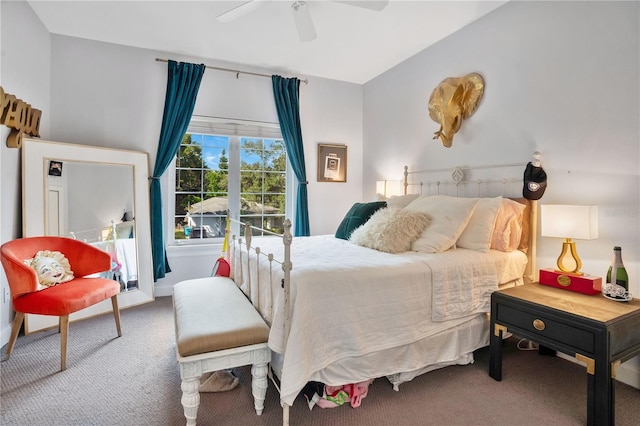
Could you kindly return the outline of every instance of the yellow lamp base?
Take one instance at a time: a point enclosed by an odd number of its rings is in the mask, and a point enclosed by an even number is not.
[[[579,276],[584,275],[580,270],[582,263],[577,253],[576,247],[574,242],[568,237],[563,243],[562,251],[560,255],[557,260],[558,272]]]

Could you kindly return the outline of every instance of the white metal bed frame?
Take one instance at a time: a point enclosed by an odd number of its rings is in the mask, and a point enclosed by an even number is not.
[[[241,226],[244,231],[244,239],[233,234],[227,248],[227,259],[234,259],[235,250],[244,245],[248,254],[252,251],[256,253],[256,262],[260,262],[261,258],[268,263],[271,271],[274,264],[282,268],[284,275],[281,284],[284,294],[284,332],[285,346],[290,330],[290,279],[292,266],[291,259],[291,246],[293,239],[291,232],[291,221],[287,218],[284,223],[284,234],[279,234],[239,221],[228,216],[228,220]],[[523,182],[523,178],[480,178],[472,180],[464,179],[475,171],[482,170],[493,170],[520,167],[522,171],[527,164],[517,163],[475,166],[464,166],[445,169],[437,169],[417,171],[409,171],[407,166],[404,167],[404,194],[408,193],[410,187],[419,186],[419,195],[423,195],[425,184],[428,189],[435,185],[436,194],[441,194],[441,188],[453,186],[458,197],[460,186],[474,183],[478,185],[477,197],[481,197],[480,187],[497,183],[503,185],[501,196],[505,196],[506,185],[512,183]],[[527,252],[528,261],[523,278],[527,282],[535,281],[534,274],[536,269],[535,260],[537,228],[537,201],[531,201],[531,206],[529,220],[529,246]],[[262,252],[260,248],[252,246],[252,229],[282,239],[284,247],[284,256],[283,260],[275,259],[273,254]],[[438,180],[426,183],[422,181],[414,182],[409,182],[409,176],[423,174],[441,174],[450,172],[450,179]],[[240,267],[234,262],[231,266],[232,278],[239,274],[243,282],[242,251],[240,249],[239,258]],[[281,401],[283,412],[283,426],[289,426],[289,405]],[[540,153],[534,151],[532,163],[536,166],[540,167]],[[269,376],[279,393],[279,384],[270,368]],[[249,275],[247,288],[251,299],[251,277]],[[247,256],[246,262],[250,262],[251,258]],[[247,266],[246,271],[251,271],[251,267]],[[272,324],[265,318],[269,327]]]

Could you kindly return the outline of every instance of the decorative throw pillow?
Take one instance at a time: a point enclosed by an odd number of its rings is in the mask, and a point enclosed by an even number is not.
[[[374,213],[381,208],[386,207],[386,201],[375,201],[377,202],[361,203],[355,203],[347,213],[337,229],[335,236],[337,238],[348,240],[353,230],[364,224],[371,216]]]
[[[74,278],[68,259],[61,253],[57,251],[51,251],[46,250],[42,251],[38,251],[32,259],[24,260],[26,264],[35,270],[38,277],[39,283],[37,287],[37,291],[69,281]]]
[[[421,211],[429,214],[432,218],[430,226],[425,229],[421,235],[412,245],[412,250],[420,252],[433,253],[443,252],[451,248],[455,243],[468,223],[477,203],[477,199],[467,198],[459,198],[441,195],[434,196],[425,196],[417,199],[410,203],[405,209],[415,211]]]
[[[519,247],[522,232],[523,212],[526,206],[522,204],[507,198],[503,198],[497,216],[494,228],[490,248],[506,252],[510,252],[515,250]]]
[[[494,226],[500,206],[501,208],[502,197],[497,197],[493,198],[479,198],[469,222],[456,242],[455,246],[484,252],[488,252],[490,248]]]
[[[430,223],[431,219],[428,214],[421,212],[415,212],[393,207],[388,207],[376,211],[365,224],[353,231],[349,239],[353,243],[362,246],[389,253],[402,253],[410,250],[412,244]]]

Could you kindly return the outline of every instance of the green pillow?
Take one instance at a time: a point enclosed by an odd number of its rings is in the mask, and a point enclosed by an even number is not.
[[[377,201],[379,202],[359,203],[355,203],[348,212],[337,229],[335,236],[337,238],[348,240],[352,232],[357,228],[367,222],[373,213],[387,205],[386,201]]]

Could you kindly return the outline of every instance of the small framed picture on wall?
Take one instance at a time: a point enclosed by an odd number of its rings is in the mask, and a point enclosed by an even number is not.
[[[318,172],[317,179],[318,182],[346,182],[347,176],[347,146],[343,145],[319,143],[318,146],[318,163],[317,168]]]
[[[51,176],[61,176],[62,174],[62,169],[63,163],[60,161],[50,160],[49,162],[49,166],[48,175]]]

